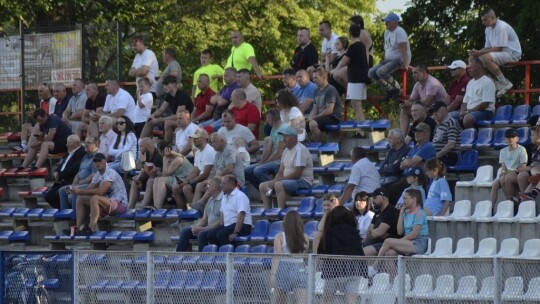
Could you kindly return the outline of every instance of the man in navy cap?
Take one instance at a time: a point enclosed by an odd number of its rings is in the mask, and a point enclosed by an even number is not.
[[[368,76],[375,81],[386,90],[386,96],[385,100],[397,100],[401,94],[401,88],[399,84],[391,75],[391,73],[400,68],[408,69],[411,59],[411,52],[407,34],[398,24],[400,20],[399,16],[393,13],[391,13],[381,20],[386,23],[386,30],[384,34],[384,42],[385,56],[383,60],[369,70]]]

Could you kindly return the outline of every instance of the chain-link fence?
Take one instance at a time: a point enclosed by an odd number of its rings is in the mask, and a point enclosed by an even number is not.
[[[49,252],[3,252],[0,254],[3,280],[1,280],[3,295],[0,299],[0,303],[13,304],[56,303],[72,303],[73,261],[73,256],[71,252]]]

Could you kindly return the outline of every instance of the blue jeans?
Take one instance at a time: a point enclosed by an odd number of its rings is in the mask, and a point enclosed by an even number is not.
[[[211,244],[215,244],[219,247],[223,245],[232,244],[232,242],[228,239],[229,235],[233,233],[236,226],[236,223],[228,226],[219,226],[213,229],[209,230],[207,236],[208,240]],[[245,236],[251,233],[252,225],[243,224],[237,236]]]
[[[391,72],[392,73],[402,67],[403,63],[401,59],[397,59],[393,60],[384,60],[380,61],[377,65],[373,66],[368,72],[368,77],[375,81],[379,82],[383,81],[387,83],[391,84],[392,80]]]
[[[199,252],[202,252],[203,248],[207,245],[208,245],[208,239],[207,235],[210,230],[205,231],[201,232],[196,236],[193,235],[191,227],[189,227],[181,230],[180,234],[180,238],[176,249],[177,252],[186,252],[189,246],[189,241],[192,239],[198,239],[198,246]]]
[[[76,201],[78,196],[74,194],[67,194],[66,189],[71,185],[68,185],[61,187],[58,192],[59,193],[60,201],[60,210],[69,209],[73,209],[74,212],[76,212]],[[80,189],[85,189],[87,188],[89,184],[83,184],[76,187]]]
[[[312,186],[307,182],[301,179],[292,179],[290,180],[281,180],[284,189],[286,193],[290,193],[288,194],[294,193],[298,190],[308,189]]]
[[[270,179],[269,174],[271,173],[275,174],[279,171],[280,165],[280,160],[276,160],[271,162],[260,165],[255,164],[250,166],[246,167],[244,172],[245,176],[245,180],[250,182],[256,189],[259,189],[259,185],[263,182],[269,181]]]

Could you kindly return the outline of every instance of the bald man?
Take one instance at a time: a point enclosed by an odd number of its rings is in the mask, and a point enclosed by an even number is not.
[[[229,67],[233,67],[238,70],[245,69],[252,70],[252,68],[260,79],[264,79],[264,75],[261,73],[259,65],[256,58],[254,49],[252,45],[244,41],[244,38],[242,34],[239,30],[234,30],[231,34],[231,40],[232,44],[231,53],[227,61],[225,68]]]
[[[310,76],[306,70],[299,70],[296,74],[296,81],[300,88],[295,92],[295,96],[296,96],[300,104],[302,113],[305,115],[309,115],[313,107],[314,102],[315,98],[315,92],[317,87],[314,83],[310,81]]]

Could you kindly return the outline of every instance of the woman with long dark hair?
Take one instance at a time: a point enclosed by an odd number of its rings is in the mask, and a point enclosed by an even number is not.
[[[136,160],[137,156],[137,140],[136,136],[134,132],[134,125],[132,121],[126,116],[119,116],[116,121],[116,132],[117,134],[115,143],[113,148],[108,151],[108,155],[114,157],[114,160],[108,164],[110,167],[120,173],[120,163],[122,155],[125,152],[132,151],[133,155]]]
[[[371,209],[371,204],[370,199],[368,193],[364,192],[365,191],[360,191],[355,194],[354,199],[354,205],[352,210],[356,218],[360,237],[363,239],[365,238],[370,224],[373,218],[374,213]]]

